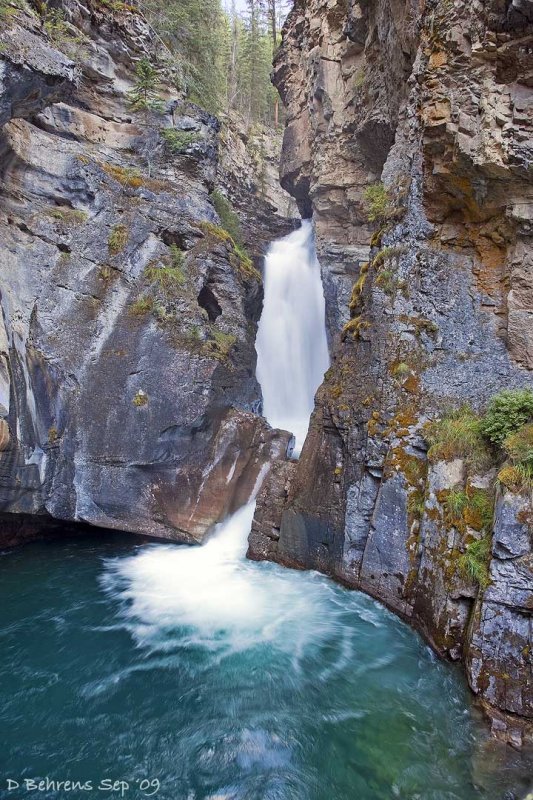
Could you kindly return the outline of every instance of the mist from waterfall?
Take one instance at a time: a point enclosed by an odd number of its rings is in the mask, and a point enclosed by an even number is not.
[[[265,290],[264,305],[256,339],[257,361],[257,377],[263,393],[263,413],[271,426],[293,432],[296,441],[294,455],[299,455],[306,436],[314,403],[314,396],[329,365],[329,359],[325,325],[325,304],[319,264],[315,255],[311,221],[303,221],[299,229],[272,244],[265,259],[264,286]]]

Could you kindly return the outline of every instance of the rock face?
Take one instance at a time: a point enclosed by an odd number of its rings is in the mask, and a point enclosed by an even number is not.
[[[469,475],[462,460],[428,462],[423,426],[445,408],[467,403],[478,409],[501,388],[533,385],[533,260],[532,105],[530,4],[375,1],[297,0],[285,27],[274,76],[288,110],[280,179],[305,215],[314,214],[318,254],[322,267],[333,362],[318,393],[310,430],[299,464],[277,464],[260,495],[248,555],[303,568],[315,568],[375,596],[419,628],[440,653],[465,662],[470,684],[492,717],[494,733],[517,744],[532,735],[533,569],[531,498],[502,494],[497,500],[490,559],[490,585],[484,592],[456,566],[468,543],[481,536],[472,525],[459,526],[448,518],[446,499],[457,486],[484,492],[494,475]]]
[[[114,12],[107,3],[67,1],[62,6],[63,20],[47,25],[31,11],[18,11],[3,19],[0,37],[0,292],[0,499],[5,543],[16,542],[14,514],[20,515],[21,541],[52,520],[78,521],[189,542],[200,541],[208,527],[248,498],[263,464],[285,452],[288,435],[272,431],[257,414],[261,398],[255,378],[255,332],[262,301],[261,275],[235,249],[216,216],[210,197],[217,176],[219,122],[172,91],[164,53],[143,18],[119,2]],[[144,56],[160,66],[161,83],[157,88],[160,110],[131,110],[136,64]],[[252,255],[261,256],[261,236]]]

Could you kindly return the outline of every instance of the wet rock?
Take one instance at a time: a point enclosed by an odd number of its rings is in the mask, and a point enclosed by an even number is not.
[[[268,547],[269,557],[305,568],[318,568],[352,586],[364,589],[413,622],[440,653],[465,660],[472,687],[500,721],[508,715],[507,731],[521,729],[520,740],[532,729],[530,639],[530,499],[500,495],[496,505],[490,587],[484,592],[465,573],[460,561],[470,543],[482,536],[481,530],[451,523],[446,500],[451,490],[466,490],[466,470],[462,461],[427,463],[424,424],[447,408],[467,403],[479,409],[501,388],[532,385],[530,336],[533,307],[530,285],[532,184],[530,168],[532,136],[530,62],[524,31],[528,12],[523,4],[492,4],[483,9],[463,1],[423,16],[416,4],[350,2],[343,6],[322,0],[294,3],[275,62],[274,78],[288,108],[281,169],[282,183],[307,213],[313,210],[317,247],[323,275],[332,364],[317,395],[308,438],[284,498],[280,538]],[[280,498],[269,500],[268,485],[258,501],[257,519],[268,518],[271,501],[279,513]],[[487,491],[495,475],[469,476],[470,486]],[[381,204],[371,220],[367,189],[370,185]]]

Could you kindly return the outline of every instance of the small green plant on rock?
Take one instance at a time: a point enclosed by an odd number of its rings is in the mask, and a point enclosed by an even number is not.
[[[172,154],[177,154],[185,152],[190,145],[198,141],[199,137],[197,133],[179,130],[172,128],[162,128],[160,132],[166,147]]]
[[[149,296],[143,295],[131,304],[129,310],[132,315],[137,316],[143,316],[146,314],[151,313],[154,309],[154,302],[153,298]]]
[[[115,255],[122,251],[126,246],[128,239],[128,230],[124,224],[117,224],[112,229],[109,235],[108,244],[110,254]]]
[[[140,111],[144,110],[155,111],[161,111],[163,106],[162,102],[158,96],[158,90],[160,83],[159,72],[147,57],[143,56],[137,64],[135,72],[135,84],[128,96],[130,106],[133,111]]]
[[[440,419],[429,423],[425,426],[424,433],[426,440],[430,446],[428,453],[430,461],[435,462],[440,460],[447,461],[462,457],[471,469],[478,470],[489,467],[492,461],[492,455],[483,437],[480,417],[468,405],[464,405],[460,408],[447,413]]]
[[[514,390],[505,390],[494,396],[489,402],[486,413],[483,418],[481,428],[482,432],[493,444],[501,446],[506,439],[524,425],[533,420],[533,391],[529,389],[516,389]]]
[[[379,182],[365,188],[363,192],[363,202],[368,221],[382,224],[388,220],[392,211],[389,195],[385,187],[382,183]]]
[[[81,35],[74,33],[74,29],[69,23],[63,10],[59,8],[50,8],[45,3],[44,8],[43,27],[51,42],[56,48],[67,54],[70,58],[75,58],[78,53],[79,47],[83,40]]]
[[[208,344],[211,353],[217,358],[223,361],[227,359],[237,340],[235,336],[231,334],[225,333],[212,327],[211,332],[212,340]]]
[[[87,221],[88,217],[87,213],[81,210],[70,208],[53,208],[48,211],[49,216],[68,225],[76,225],[81,224]]]
[[[173,297],[177,295],[179,289],[185,284],[185,276],[181,266],[168,266],[162,263],[152,263],[146,267],[144,274],[147,281],[162,292],[167,297]]]
[[[148,405],[148,395],[141,389],[139,389],[134,396],[132,402],[135,407],[142,407]]]
[[[503,443],[503,449],[507,455],[508,460],[498,474],[498,481],[512,491],[517,492],[531,491],[533,487],[533,423],[528,423],[506,438]]]
[[[491,537],[487,534],[482,538],[471,542],[467,547],[465,553],[459,558],[459,567],[464,575],[477,582],[481,590],[486,589],[490,583],[490,573],[489,573],[491,549]]]

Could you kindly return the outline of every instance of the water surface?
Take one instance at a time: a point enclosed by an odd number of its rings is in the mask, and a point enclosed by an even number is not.
[[[202,549],[136,542],[132,537],[108,536],[32,544],[0,556],[1,699],[2,703],[1,798],[120,797],[120,791],[7,793],[5,779],[46,778],[87,781],[122,780],[129,784],[122,797],[142,798],[154,790],[139,791],[140,781],[158,779],[160,800],[388,800],[395,797],[425,800],[464,800],[503,798],[510,787],[525,789],[526,760],[504,748],[487,748],[484,728],[474,714],[459,670],[436,659],[413,631],[369,598],[334,585],[321,575],[284,570],[274,565],[243,562],[242,553],[252,506],[242,509]]]

